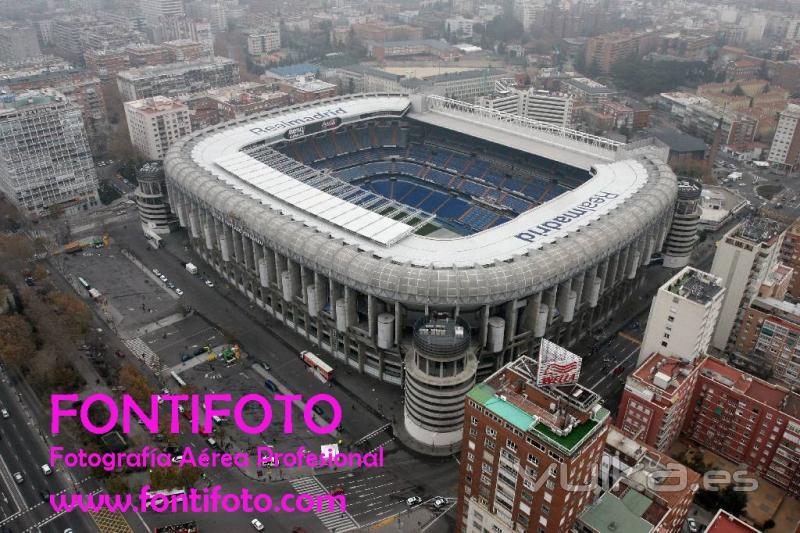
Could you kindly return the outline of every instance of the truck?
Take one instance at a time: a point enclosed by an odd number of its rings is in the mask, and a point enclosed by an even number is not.
[[[196,275],[198,271],[197,267],[191,263],[186,263],[185,267],[188,272],[193,275]]]

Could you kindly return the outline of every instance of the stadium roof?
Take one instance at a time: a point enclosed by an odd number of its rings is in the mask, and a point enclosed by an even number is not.
[[[257,142],[275,143],[284,140],[288,132],[307,124],[332,119],[343,123],[360,120],[363,115],[384,112],[403,113],[410,107],[410,98],[402,96],[374,96],[318,105],[229,128],[205,138],[196,145],[192,153],[195,160],[232,188],[326,233],[376,253],[412,263],[461,265],[486,264],[539,248],[581,228],[614,210],[647,182],[647,171],[634,159],[596,166],[596,175],[584,184],[497,227],[464,237],[440,239],[411,234],[415,228],[411,225],[366,209],[318,189],[242,153],[242,149]]]

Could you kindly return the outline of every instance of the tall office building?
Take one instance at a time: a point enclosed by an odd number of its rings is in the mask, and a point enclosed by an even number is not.
[[[700,360],[689,361],[656,353],[649,357],[627,378],[617,417],[617,425],[623,433],[629,437],[639,440],[660,451],[668,451],[680,433],[689,407],[689,401],[697,379]]]
[[[720,350],[724,350],[737,332],[740,319],[744,311],[758,294],[762,284],[769,274],[776,267],[786,227],[780,222],[764,217],[757,216],[743,221],[730,230],[718,243],[712,266],[711,273],[721,279],[726,291],[718,323],[712,339],[712,346]]]
[[[638,367],[653,354],[658,353],[690,361],[705,354],[711,341],[722,306],[725,290],[720,278],[690,267],[686,267],[661,286],[652,302],[637,365]]]
[[[791,171],[795,169],[798,163],[798,156],[800,156],[800,105],[793,104],[789,104],[786,109],[780,112],[779,119],[767,159],[773,166],[784,170]]]
[[[682,179],[678,185],[678,196],[671,226],[666,239],[663,254],[663,265],[668,268],[681,268],[688,265],[697,240],[697,235],[701,212],[700,202],[702,187],[700,183],[692,180]]]
[[[599,396],[578,384],[540,385],[537,379],[539,363],[523,355],[499,370],[469,392],[466,402],[456,526],[457,533],[475,533],[487,531],[514,531],[556,533],[570,530],[580,513],[593,497],[610,420],[609,412],[601,406]]]
[[[69,213],[97,205],[97,178],[84,127],[81,109],[67,100],[62,94],[52,90],[41,90],[16,94],[4,94],[0,104],[0,171],[0,191],[25,214],[32,215],[47,215],[54,207]]]
[[[152,26],[158,23],[162,18],[184,16],[184,8],[182,0],[141,0],[141,10],[147,25]]]
[[[188,106],[180,101],[159,96],[135,101],[126,102],[124,106],[131,142],[133,146],[144,158],[152,160],[162,160],[169,147],[180,138],[191,133],[191,127]]]

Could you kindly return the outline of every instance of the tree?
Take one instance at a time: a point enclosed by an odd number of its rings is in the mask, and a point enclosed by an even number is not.
[[[105,485],[106,489],[109,493],[113,495],[122,494],[127,494],[130,492],[130,488],[126,480],[120,476],[114,475],[107,479]]]
[[[766,531],[767,530],[774,528],[776,524],[774,520],[772,519],[768,519],[762,526],[762,530]]]
[[[33,256],[33,248],[30,242],[24,235],[18,234],[0,234],[0,262],[2,262],[2,269],[6,274],[13,275],[17,274],[26,266]]]
[[[4,315],[0,317],[0,358],[4,363],[15,369],[21,369],[31,357],[36,349],[33,339],[33,333],[31,325],[25,318],[20,315]]]
[[[58,316],[72,336],[76,338],[85,334],[91,324],[92,320],[91,312],[86,303],[71,293],[55,292],[51,297],[56,316]]]
[[[734,96],[745,96],[745,93],[739,83],[737,83],[731,94]]]
[[[747,493],[741,490],[736,490],[740,487],[730,484],[723,489],[720,493],[719,506],[726,511],[735,516],[741,516],[747,505],[748,500]]]
[[[119,374],[119,381],[129,395],[138,402],[144,404],[150,401],[153,392],[145,378],[137,368],[129,364],[121,368]]]

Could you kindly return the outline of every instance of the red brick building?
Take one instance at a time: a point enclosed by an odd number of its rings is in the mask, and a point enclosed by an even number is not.
[[[626,383],[618,412],[617,425],[628,437],[637,439],[660,451],[666,451],[680,434],[689,406],[689,401],[697,379],[699,367],[697,361],[689,362],[655,353],[630,375]]]
[[[538,363],[529,357],[521,357],[498,371],[467,394],[456,525],[456,533],[474,533],[486,531],[517,531],[553,533],[568,531],[582,510],[592,499],[610,421],[609,412],[600,405],[600,397],[580,385],[538,386],[536,380]]]

